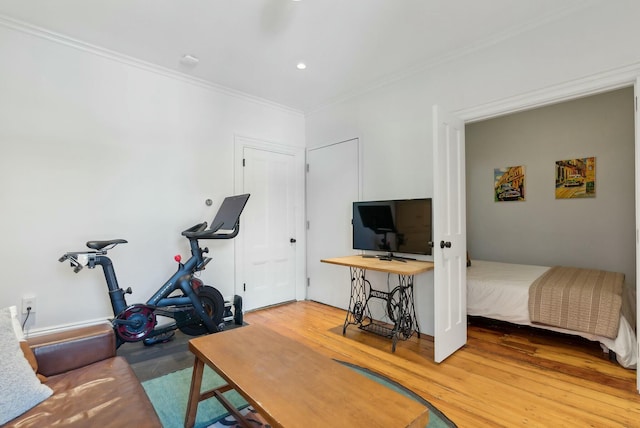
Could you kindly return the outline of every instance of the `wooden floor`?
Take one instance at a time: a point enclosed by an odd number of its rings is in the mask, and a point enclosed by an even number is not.
[[[125,358],[132,368],[137,377],[141,382],[183,369],[193,367],[194,361],[194,355],[188,350],[188,341],[194,337],[186,335],[177,330],[173,338],[165,343],[159,343],[152,346],[146,346],[141,342],[125,343],[120,346],[117,351],[117,355]],[[225,331],[240,327],[232,322],[228,322],[225,327]]]
[[[597,344],[570,337],[523,329],[507,325],[469,325],[467,345],[440,364],[433,363],[433,342],[431,337],[423,335],[398,344],[396,352],[392,354],[390,340],[360,330],[353,326],[348,327],[346,335],[341,334],[346,311],[313,302],[297,302],[246,313],[244,319],[249,324],[262,324],[284,335],[291,337],[325,355],[365,367],[389,377],[415,392],[436,406],[460,427],[619,427],[640,427],[640,397],[636,389],[636,373],[609,361]]]
[[[626,369],[609,361],[598,345],[580,338],[492,321],[473,320],[468,329],[467,345],[440,364],[433,363],[433,338],[424,335],[399,342],[395,353],[391,353],[391,340],[348,326],[346,336],[341,335],[346,311],[314,302],[297,302],[246,313],[243,320],[249,324],[262,324],[284,335],[291,337],[325,355],[370,369],[396,381],[432,403],[460,427],[640,427],[640,397],[636,390],[636,371]],[[193,355],[187,350],[190,337],[177,332],[176,340],[146,348],[141,343],[123,344],[117,352],[129,360],[141,381],[193,365]],[[248,352],[259,352],[248,345]]]

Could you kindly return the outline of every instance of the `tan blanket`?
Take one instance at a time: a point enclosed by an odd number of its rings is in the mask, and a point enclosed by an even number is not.
[[[531,285],[529,291],[529,315],[532,323],[540,323],[572,330],[584,332],[615,339],[618,331],[622,301],[622,293],[624,282],[624,274],[597,270],[555,266],[551,268]]]

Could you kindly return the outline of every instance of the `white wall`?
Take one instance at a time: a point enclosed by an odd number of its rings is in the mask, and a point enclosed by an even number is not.
[[[365,94],[321,109],[307,116],[307,146],[312,147],[359,136],[363,147],[363,199],[415,196],[433,196],[431,105],[438,104],[450,111],[470,109],[511,97],[520,96],[622,67],[637,67],[640,60],[640,51],[634,48],[635,41],[640,39],[640,28],[635,21],[640,12],[640,3],[632,0],[599,2],[580,12],[543,25],[464,55],[452,55],[441,62],[427,67],[421,72]],[[425,332],[433,332],[433,275],[424,274],[415,279],[419,322]]]
[[[223,198],[234,193],[234,133],[292,146],[304,147],[304,118],[301,113],[251,98],[216,90],[180,76],[108,55],[0,26],[0,150],[0,206],[2,210],[0,264],[4,276],[0,290],[0,306],[20,304],[22,295],[37,295],[37,311],[28,326],[36,330],[108,317],[112,314],[101,269],[83,271],[78,274],[56,260],[65,252],[83,250],[87,240],[123,238],[130,242],[111,251],[121,287],[133,287],[134,295],[127,296],[130,303],[145,302],[176,269],[173,257],[177,252],[188,258],[188,242],[179,232],[201,221],[211,221]],[[204,282],[216,286],[225,296],[234,294],[233,241],[211,241],[202,243],[210,248],[213,259],[201,276]],[[214,201],[212,208],[204,204],[208,197]]]

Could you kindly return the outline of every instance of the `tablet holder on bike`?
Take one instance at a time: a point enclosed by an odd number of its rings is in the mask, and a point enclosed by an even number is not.
[[[128,243],[123,239],[100,241],[90,241],[85,244],[91,251],[67,252],[59,259],[60,263],[67,259],[76,274],[85,266],[93,269],[97,264],[102,267],[107,285],[114,316],[112,323],[119,339],[126,342],[145,340],[145,345],[153,337],[156,342],[163,341],[159,337],[165,336],[177,328],[188,334],[194,335],[217,332],[225,327],[222,318],[224,307],[224,299],[218,290],[210,286],[206,286],[193,274],[204,269],[211,259],[202,255],[209,252],[208,248],[200,249],[198,239],[233,239],[239,232],[239,219],[250,195],[244,194],[225,198],[212,223],[212,227],[207,229],[207,222],[197,224],[181,232],[189,241],[192,256],[183,263],[177,256],[178,270],[145,304],[128,305],[124,296],[132,292],[130,287],[124,290],[119,287],[112,262],[107,256],[107,252],[119,244]],[[156,328],[158,315],[173,318],[175,322],[167,326]],[[182,291],[181,295],[175,296],[171,293],[177,290]]]

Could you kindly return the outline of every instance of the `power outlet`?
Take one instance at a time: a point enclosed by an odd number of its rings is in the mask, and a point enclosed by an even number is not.
[[[22,314],[26,314],[29,312],[27,308],[31,308],[30,311],[32,313],[36,311],[36,297],[34,296],[26,296],[22,298]]]

